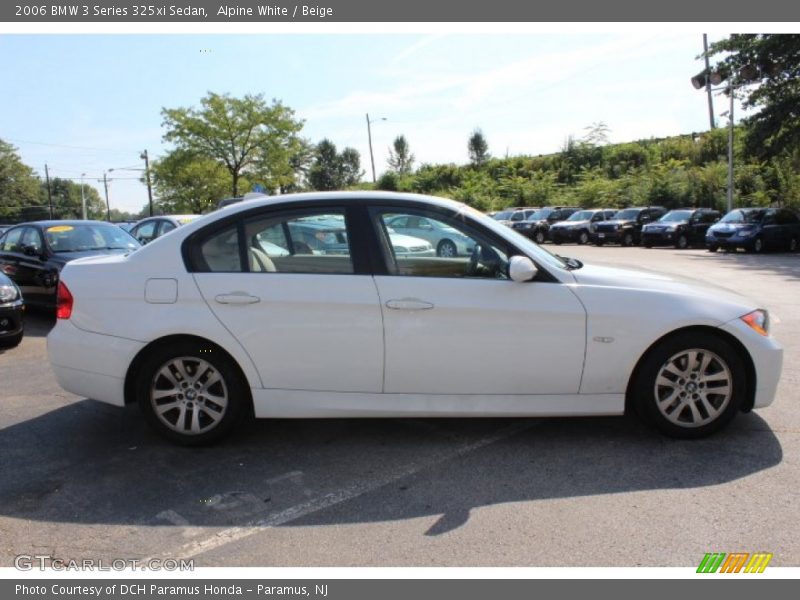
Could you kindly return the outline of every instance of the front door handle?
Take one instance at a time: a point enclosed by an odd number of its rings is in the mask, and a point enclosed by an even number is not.
[[[428,310],[434,308],[434,304],[414,298],[404,298],[400,299],[395,299],[387,301],[386,304],[387,308],[398,310]]]
[[[250,295],[245,292],[237,291],[218,295],[214,298],[216,302],[222,304],[229,304],[244,305],[256,303],[260,301],[259,297]]]

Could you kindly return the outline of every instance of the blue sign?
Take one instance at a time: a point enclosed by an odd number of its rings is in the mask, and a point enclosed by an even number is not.
[[[255,184],[253,187],[252,191],[256,193],[264,193],[265,189],[263,185],[259,184]]]

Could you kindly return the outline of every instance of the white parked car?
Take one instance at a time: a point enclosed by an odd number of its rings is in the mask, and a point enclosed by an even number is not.
[[[505,226],[460,203],[430,197],[388,193],[356,192],[278,196],[236,204],[205,216],[125,256],[94,257],[70,262],[60,274],[57,324],[48,336],[49,360],[62,387],[78,395],[117,405],[138,402],[149,422],[165,436],[185,444],[206,443],[229,433],[249,414],[266,418],[619,415],[631,409],[666,434],[694,438],[719,430],[739,412],[771,404],[781,372],[782,348],[770,334],[767,311],[733,292],[666,275],[591,265],[556,257]],[[456,230],[473,241],[473,253],[462,258],[396,253],[386,221],[399,215],[422,216]],[[310,218],[346,220],[346,248],[331,254],[297,251],[291,242],[292,230]],[[268,254],[258,242],[265,239],[288,251]]]

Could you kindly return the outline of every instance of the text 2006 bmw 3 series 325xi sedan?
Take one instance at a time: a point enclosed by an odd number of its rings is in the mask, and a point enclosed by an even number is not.
[[[91,258],[69,263],[62,271],[58,295],[58,321],[48,338],[49,357],[61,386],[76,394],[116,405],[137,402],[151,425],[168,438],[184,444],[208,443],[230,433],[249,414],[264,418],[617,415],[632,409],[661,432],[678,437],[701,437],[724,427],[738,412],[766,406],[773,400],[781,371],[782,348],[770,334],[767,311],[733,292],[674,277],[594,265],[555,256],[508,228],[462,204],[426,196],[359,192],[279,196],[242,202],[207,215],[127,255]],[[402,216],[424,217],[471,240],[469,255],[446,256],[395,252],[390,224]],[[335,245],[295,244],[294,233],[333,220],[345,226]]]

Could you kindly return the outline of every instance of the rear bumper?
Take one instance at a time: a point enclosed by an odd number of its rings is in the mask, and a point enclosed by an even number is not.
[[[124,383],[129,366],[138,352],[144,347],[144,343],[122,338],[88,332],[76,327],[69,321],[59,320],[47,338],[48,357],[59,384],[63,389],[77,395],[119,406],[124,406]]]

